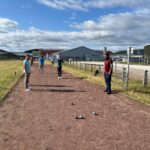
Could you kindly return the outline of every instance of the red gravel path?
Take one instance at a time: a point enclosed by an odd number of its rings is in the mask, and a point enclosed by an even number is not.
[[[34,65],[31,78],[31,82],[33,90],[30,92],[24,92],[23,81],[22,79],[0,107],[0,150],[150,150],[150,108],[141,104],[137,103],[119,95],[120,94],[105,95],[99,87],[81,79],[65,73],[62,80],[57,79],[56,69],[48,66],[44,69],[48,70],[42,75],[38,73],[38,67]],[[79,114],[85,115],[86,119],[82,120],[76,120],[74,116]],[[99,115],[94,116],[91,112],[96,111]],[[76,105],[71,105],[73,103]]]

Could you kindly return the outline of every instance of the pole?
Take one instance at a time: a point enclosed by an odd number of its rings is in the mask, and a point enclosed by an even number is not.
[[[144,75],[144,81],[143,82],[145,88],[148,84],[148,70],[145,70]]]
[[[107,47],[104,47],[103,54],[104,55],[106,55],[107,49]]]
[[[129,47],[128,51],[127,49],[128,56],[127,69],[127,76],[126,79],[127,77],[126,86],[126,91],[128,88],[129,77],[130,65],[130,56],[132,47]]]

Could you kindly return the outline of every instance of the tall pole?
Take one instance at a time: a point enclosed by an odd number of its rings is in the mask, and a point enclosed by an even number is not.
[[[133,47],[129,47],[128,51],[127,49],[128,58],[127,67],[127,71],[126,84],[126,91],[128,88],[129,77],[130,67],[130,56],[132,48]]]
[[[104,47],[103,54],[104,55],[106,55],[107,49],[107,47]]]

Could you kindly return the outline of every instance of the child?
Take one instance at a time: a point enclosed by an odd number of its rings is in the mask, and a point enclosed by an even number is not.
[[[44,67],[44,63],[45,61],[43,56],[43,54],[39,60],[39,73],[41,69],[43,74]]]
[[[26,54],[26,55],[25,59],[23,63],[23,67],[25,75],[25,82],[24,80],[25,87],[25,91],[30,91],[31,89],[29,87],[29,82],[31,71],[30,57],[29,54]]]

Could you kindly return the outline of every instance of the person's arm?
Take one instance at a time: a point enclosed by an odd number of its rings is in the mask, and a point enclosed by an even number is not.
[[[23,73],[24,73],[28,72],[26,70],[26,63],[24,61],[23,68]]]
[[[113,65],[112,59],[110,62],[110,66],[109,75],[112,73]]]

